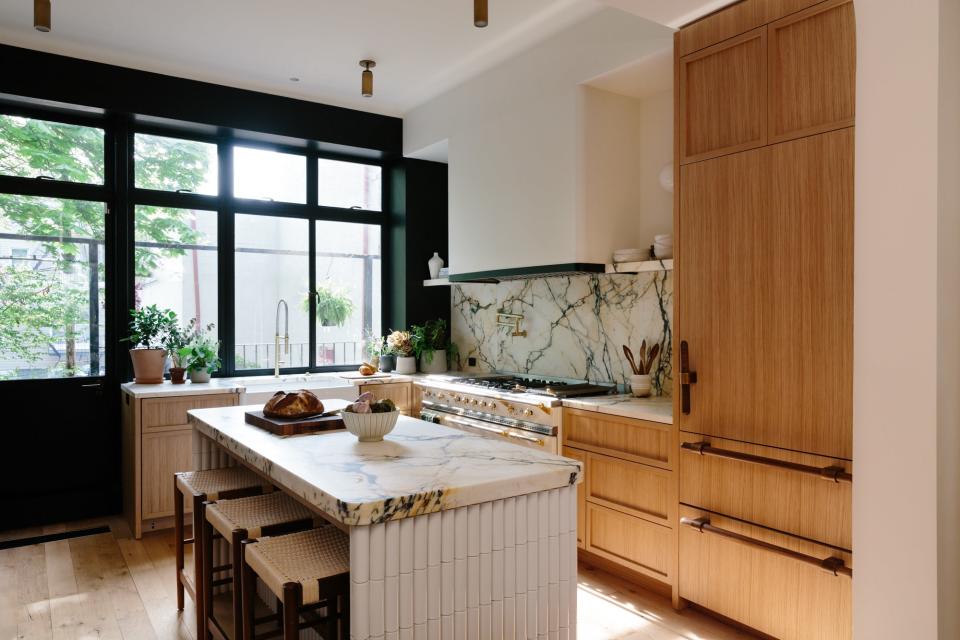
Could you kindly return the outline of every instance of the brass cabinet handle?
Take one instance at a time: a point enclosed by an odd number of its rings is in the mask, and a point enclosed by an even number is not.
[[[830,480],[837,483],[842,482],[852,483],[853,479],[852,475],[839,466],[819,467],[792,462],[719,448],[712,447],[708,442],[702,441],[700,442],[682,442],[681,448],[695,452],[699,454],[736,460],[743,462],[768,466],[785,469],[816,476],[826,480]]]
[[[681,412],[686,415],[690,414],[690,385],[697,383],[697,375],[696,371],[689,371],[689,365],[688,344],[686,340],[680,342],[680,374],[681,396]]]
[[[785,557],[819,567],[837,576],[844,575],[852,578],[852,568],[847,567],[842,559],[833,556],[822,559],[798,552],[728,530],[713,526],[708,517],[691,518],[682,516],[679,524],[688,526],[697,530],[702,533],[710,533],[723,537]]]
[[[540,446],[544,445],[543,439],[521,435],[514,432],[507,432],[506,434],[508,437],[522,440],[532,442]]]

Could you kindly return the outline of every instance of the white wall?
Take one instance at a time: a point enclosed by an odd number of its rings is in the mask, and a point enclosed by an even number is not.
[[[940,0],[915,0],[910,3],[862,0],[856,4],[858,49],[857,84],[854,371],[854,540],[856,577],[854,587],[854,634],[859,640],[957,638],[957,518],[956,491],[958,406],[957,367],[960,357],[956,336],[958,325],[957,202],[957,112],[956,0],[942,0],[952,13],[952,36],[944,28],[944,49],[940,51]],[[941,55],[950,56],[949,65],[939,66]],[[902,254],[907,261],[891,259]]]
[[[485,269],[568,262],[578,253],[576,234],[581,198],[577,156],[581,131],[578,119],[578,84],[671,45],[671,30],[614,9],[604,9],[514,58],[470,80],[407,114],[404,120],[404,154],[409,155],[448,139],[450,175],[449,186],[450,266],[453,273]]]
[[[662,188],[659,181],[659,175],[664,165],[673,161],[674,108],[672,87],[667,90],[641,100],[641,138],[639,174],[641,196],[640,201],[639,232],[646,245],[653,244],[653,237],[658,234],[672,233],[673,225],[673,194]]]

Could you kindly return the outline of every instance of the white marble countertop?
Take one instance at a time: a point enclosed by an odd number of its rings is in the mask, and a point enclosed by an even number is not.
[[[288,389],[311,388],[311,383],[323,386],[340,386],[410,382],[427,376],[424,374],[401,375],[397,374],[378,375],[373,377],[360,377],[352,372],[328,372],[330,373],[297,374],[283,375],[278,380],[269,375],[253,377],[214,378],[208,383],[193,383],[189,381],[179,385],[174,385],[168,381],[158,384],[139,384],[132,382],[122,383],[121,390],[137,398],[148,398],[174,396],[207,395],[225,393],[240,393],[246,390],[255,391],[275,387]]]
[[[623,417],[639,419],[668,424],[673,424],[673,398],[668,396],[639,398],[624,394],[564,399],[562,403],[564,407],[573,408]]]
[[[401,416],[395,430],[380,443],[361,443],[346,430],[282,438],[244,422],[244,412],[260,406],[190,410],[190,421],[195,429],[312,506],[347,525],[366,525],[557,488],[578,482],[582,471],[577,461],[407,417]]]

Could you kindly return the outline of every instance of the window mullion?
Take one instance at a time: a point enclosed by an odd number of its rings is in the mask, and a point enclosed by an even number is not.
[[[218,317],[222,374],[227,377],[234,375],[236,366],[235,361],[235,253],[235,213],[233,209],[233,174],[232,151],[230,144],[222,140],[218,146],[219,166],[218,248]]]

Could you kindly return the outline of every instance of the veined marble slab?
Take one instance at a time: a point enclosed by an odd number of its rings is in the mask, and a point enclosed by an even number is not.
[[[194,429],[308,504],[347,525],[368,525],[577,484],[582,470],[577,461],[407,417],[401,416],[395,430],[381,443],[361,443],[346,431],[288,437],[279,437],[244,422],[244,411],[261,408],[248,406],[193,410],[188,413]]]
[[[664,397],[636,398],[629,395],[608,395],[566,399],[562,401],[563,406],[578,409],[597,412],[622,417],[638,419],[667,424],[673,424],[672,407],[672,397]]]
[[[661,353],[651,372],[655,395],[670,395],[672,380],[671,360],[672,340],[671,330],[673,285],[673,272],[663,271],[632,275],[566,276],[506,282],[495,284],[459,284],[452,287],[452,338],[459,348],[462,362],[475,356],[480,372],[504,371],[628,385],[631,371],[623,355],[622,346],[627,343],[638,358],[641,341],[645,339],[648,345],[659,344]],[[509,328],[496,325],[497,312],[523,315],[522,327],[528,335],[513,337]]]

